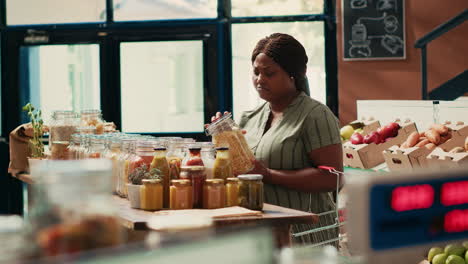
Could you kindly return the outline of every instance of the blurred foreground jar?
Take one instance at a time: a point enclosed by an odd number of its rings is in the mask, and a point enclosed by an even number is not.
[[[226,189],[226,206],[230,207],[231,206],[238,206],[239,204],[238,198],[239,186],[239,179],[235,177],[231,177],[233,178],[227,178]]]
[[[206,178],[205,170],[204,166],[182,166],[181,169],[180,179],[187,179],[191,181],[192,185],[192,190],[193,208],[203,208],[203,186],[205,182]]]
[[[226,201],[226,191],[223,179],[207,179],[203,187],[203,209],[214,209],[221,208],[225,207]]]
[[[28,258],[32,251],[32,245],[26,240],[25,233],[26,226],[23,221],[21,217],[17,215],[12,215],[6,216],[0,216],[0,263],[22,263],[18,260]]]
[[[232,114],[223,115],[223,116],[209,125],[206,130],[207,134],[212,136],[213,143],[218,147],[227,147],[229,148],[232,161],[232,170],[234,175],[238,175],[252,170],[254,166],[253,161],[255,158],[242,132],[232,118]]]
[[[38,174],[37,183],[32,185],[35,202],[30,218],[31,226],[31,241],[35,241],[43,256],[53,256],[83,251],[116,246],[123,242],[123,231],[111,199],[111,161],[103,159],[91,159],[89,160],[59,161],[51,161],[38,167]]]
[[[172,180],[170,190],[170,210],[188,209],[192,209],[193,205],[192,188],[191,181],[187,179],[182,179],[178,180]]]
[[[163,185],[161,179],[143,179],[142,181],[143,185],[140,189],[140,208],[144,210],[159,210],[163,208]]]
[[[263,182],[262,183],[263,176],[259,174],[245,174],[238,176],[239,182],[239,191],[238,196],[239,206],[241,206],[253,210],[262,210],[264,201],[263,199],[264,195]]]

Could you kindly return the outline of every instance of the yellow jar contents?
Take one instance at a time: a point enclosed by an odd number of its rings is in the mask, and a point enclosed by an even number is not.
[[[238,200],[239,182],[238,178],[232,177],[234,178],[227,178],[226,189],[226,206],[230,207],[231,206],[238,206],[239,204]]]
[[[158,148],[155,148],[154,156],[150,166],[150,170],[154,168],[159,170],[160,171],[160,175],[162,179],[163,191],[164,189],[163,198],[163,204],[164,208],[169,208],[169,199],[170,194],[169,191],[170,183],[169,172],[169,168],[168,163],[166,157],[166,148],[162,147]]]
[[[158,210],[162,209],[163,205],[163,190],[162,181],[158,179],[142,179],[143,185],[140,191],[140,203],[141,209],[146,210]]]
[[[193,209],[192,190],[191,180],[183,179],[185,180],[172,180],[170,190],[170,209],[174,210],[185,209]]]
[[[262,183],[263,176],[259,174],[245,174],[238,176],[239,182],[239,191],[238,196],[239,206],[241,206],[253,210],[263,210],[263,196],[264,198],[263,181]]]
[[[233,176],[232,171],[232,164],[231,159],[229,153],[229,148],[225,147],[218,147],[220,148],[216,148],[216,157],[213,168],[213,172],[214,178],[222,179],[225,180]]]
[[[221,208],[225,207],[226,201],[225,203],[226,197],[226,191],[223,179],[207,179],[204,186],[203,187],[203,208],[206,209],[212,209]]]

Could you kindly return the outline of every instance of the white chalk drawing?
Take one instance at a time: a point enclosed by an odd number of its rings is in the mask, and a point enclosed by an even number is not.
[[[367,0],[351,0],[350,3],[351,8],[354,9],[362,9],[367,7]]]
[[[377,36],[369,36],[369,39],[380,38],[381,38],[380,44],[388,51],[393,54],[395,54],[401,49],[403,49],[404,45],[403,40],[399,37],[395,35],[391,35],[385,34],[387,35]]]
[[[348,52],[351,57],[370,57],[371,55],[371,50],[369,46],[370,46],[371,41],[367,39],[367,29],[364,24],[358,23],[352,26],[351,40],[349,42],[351,46]]]
[[[376,5],[376,9],[379,11],[395,9],[393,10],[397,11],[397,1],[395,0],[379,0]]]
[[[399,24],[398,20],[395,16],[391,15],[393,16],[388,16],[384,18],[384,28],[387,33],[391,33],[395,32],[398,28]]]

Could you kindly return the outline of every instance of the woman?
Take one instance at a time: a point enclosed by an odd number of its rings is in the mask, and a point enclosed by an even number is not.
[[[305,92],[307,88],[306,67],[308,59],[304,47],[294,38],[288,34],[275,33],[259,41],[254,50],[251,57],[253,69],[252,82],[260,97],[267,101],[255,109],[244,113],[239,124],[246,131],[245,135],[248,143],[256,157],[255,168],[249,173],[259,173],[264,175],[265,191],[265,202],[299,210],[319,213],[332,210],[334,205],[331,193],[336,187],[336,176],[326,171],[316,168],[321,165],[331,166],[340,171],[343,171],[342,149],[338,121],[328,107],[309,97]],[[338,233],[336,229],[332,229],[299,237],[293,242],[316,243],[336,238]],[[334,223],[334,215],[321,216],[318,225],[294,225],[292,232],[295,233]]]

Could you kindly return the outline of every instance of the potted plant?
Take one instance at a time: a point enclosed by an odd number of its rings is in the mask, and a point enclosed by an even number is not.
[[[128,194],[128,198],[130,202],[131,207],[139,209],[141,201],[140,192],[143,183],[142,182],[143,179],[161,179],[160,173],[161,175],[160,170],[154,168],[148,171],[148,165],[144,164],[136,168],[135,168],[133,172],[128,175],[129,183],[127,184]]]
[[[30,174],[33,175],[34,173],[32,172],[33,168],[42,160],[45,160],[44,145],[42,141],[42,137],[44,132],[44,125],[42,117],[42,112],[34,107],[30,102],[21,109],[27,113],[31,121],[31,125],[33,134],[32,138],[29,141],[29,146],[31,153],[28,159],[30,170]]]

